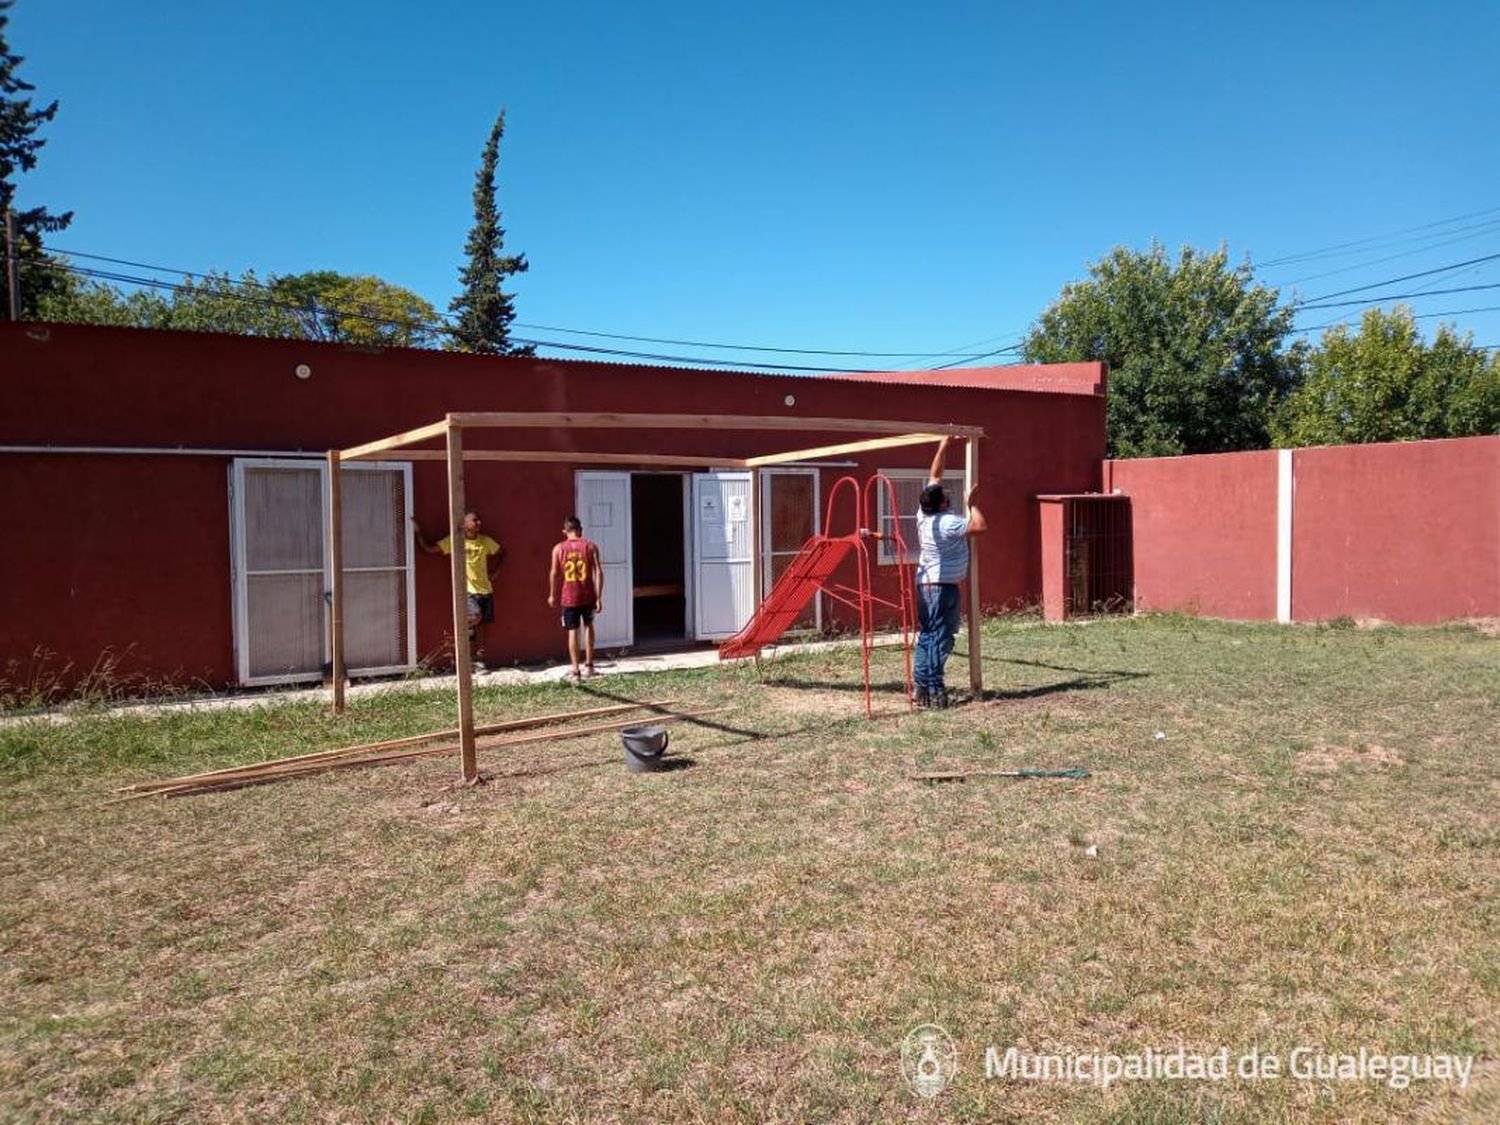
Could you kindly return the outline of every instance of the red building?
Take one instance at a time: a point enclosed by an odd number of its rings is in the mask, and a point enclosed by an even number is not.
[[[1103,366],[1080,364],[814,378],[444,353],[67,325],[0,325],[0,517],[11,531],[0,583],[0,680],[66,687],[105,662],[115,678],[185,686],[255,685],[319,679],[327,656],[326,452],[425,425],[452,411],[653,412],[888,419],[981,426],[981,501],[993,527],[981,551],[980,589],[986,606],[1032,604],[1041,589],[1034,495],[1098,489],[1105,446]],[[707,486],[748,495],[748,474],[707,474],[687,468],[477,462],[466,469],[467,497],[507,553],[496,582],[497,623],[482,638],[490,664],[554,657],[560,650],[560,627],[545,602],[546,565],[563,516],[576,512],[605,551],[610,575],[599,641],[605,649],[693,643],[731,634],[745,619],[746,534],[759,534],[766,589],[823,517],[821,500],[838,476],[886,470],[897,478],[902,514],[908,516],[932,449],[920,445],[846,460],[762,470],[763,510],[739,535],[707,537],[693,495]],[[430,539],[445,533],[447,504],[441,465],[395,462],[346,466],[344,496],[347,643],[352,670],[392,672],[443,659],[451,627],[448,565],[414,550],[407,517],[415,515]],[[494,431],[495,448],[739,457],[848,440],[849,434],[628,430],[596,431]],[[808,626],[835,624],[826,605]]]

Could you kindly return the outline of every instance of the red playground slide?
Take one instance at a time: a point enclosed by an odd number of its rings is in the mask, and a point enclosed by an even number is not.
[[[867,480],[862,492],[854,477],[841,477],[830,491],[823,528],[831,528],[836,500],[843,489],[848,488],[855,515],[853,531],[842,536],[814,535],[803,546],[744,628],[719,646],[720,660],[751,657],[783,635],[796,622],[811,599],[820,592],[857,611],[860,623],[867,715],[871,712],[869,676],[870,652],[873,640],[875,606],[882,606],[899,611],[905,655],[906,697],[911,698],[912,637],[915,625],[912,578],[907,549],[896,520],[889,535],[896,556],[899,587],[898,602],[874,596],[872,590],[871,541],[866,533],[871,526],[871,506],[880,487],[886,488],[891,512],[897,511],[894,486],[887,477],[877,474]],[[832,577],[852,554],[857,562],[857,587],[834,582]]]

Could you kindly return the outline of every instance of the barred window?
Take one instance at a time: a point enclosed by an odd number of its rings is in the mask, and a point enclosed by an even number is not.
[[[926,469],[881,469],[880,472],[891,480],[895,494],[898,510],[895,514],[890,511],[890,491],[881,485],[878,489],[879,532],[888,537],[879,542],[877,560],[880,565],[894,565],[897,561],[896,545],[889,537],[895,533],[899,522],[900,535],[904,541],[909,561],[914,561],[919,551],[916,516],[920,495],[929,478]]]

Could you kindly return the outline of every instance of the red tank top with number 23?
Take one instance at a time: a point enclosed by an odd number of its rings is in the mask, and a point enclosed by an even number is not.
[[[597,600],[596,588],[592,567],[592,563],[596,548],[588,539],[568,539],[560,544],[559,561],[562,573],[561,606],[585,606],[594,604]]]

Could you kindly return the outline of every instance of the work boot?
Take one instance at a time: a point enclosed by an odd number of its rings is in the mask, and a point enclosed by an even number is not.
[[[928,708],[930,705],[930,696],[928,691],[925,687],[917,686],[914,691],[911,698],[913,705],[918,708]]]
[[[950,703],[948,694],[945,687],[931,694],[930,702],[930,706],[936,709],[945,709],[949,707]]]

